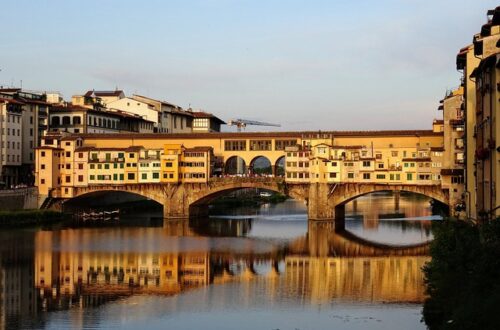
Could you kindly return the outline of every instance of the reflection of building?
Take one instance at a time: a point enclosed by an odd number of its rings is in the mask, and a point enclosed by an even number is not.
[[[28,324],[36,314],[37,310],[37,303],[35,291],[33,285],[34,278],[33,259],[33,236],[24,232],[20,235],[11,233],[7,235],[1,234],[0,240],[2,243],[0,250],[0,329],[5,329],[9,328],[9,324],[22,325],[21,327],[28,328]]]
[[[64,231],[59,234],[52,232],[37,232],[35,240],[36,244],[35,263],[35,286],[50,295],[74,295],[77,291],[84,292],[97,292],[103,290],[109,293],[114,291],[123,293],[127,291],[171,294],[180,292],[183,288],[209,285],[211,281],[210,271],[210,261],[207,253],[149,253],[95,252],[91,251],[79,252],[52,250],[54,240],[58,240],[60,244],[71,246],[75,245],[80,246],[84,245],[87,238],[73,231]]]
[[[286,286],[293,296],[305,297],[313,302],[329,302],[333,299],[338,299],[356,301],[374,301],[423,302],[425,296],[423,274],[420,268],[430,259],[426,257],[391,257],[369,258],[319,258],[290,256],[285,258],[286,266],[284,277]]]

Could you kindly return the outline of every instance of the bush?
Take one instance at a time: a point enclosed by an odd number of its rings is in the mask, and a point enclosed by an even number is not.
[[[424,268],[428,297],[425,302],[423,312],[424,321],[431,330],[438,329],[499,329],[500,315],[497,310],[500,305],[500,221],[495,221],[480,226],[476,226],[459,221],[445,221],[444,223],[436,224],[433,228],[435,239],[431,245],[431,253],[432,259]]]

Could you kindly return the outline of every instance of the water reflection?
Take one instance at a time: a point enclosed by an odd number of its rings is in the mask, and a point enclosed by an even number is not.
[[[188,317],[209,306],[222,306],[222,312],[227,313],[235,305],[253,310],[277,306],[288,311],[334,303],[337,309],[354,304],[369,304],[372,309],[387,303],[421,303],[424,298],[424,285],[421,267],[428,259],[426,237],[411,244],[397,245],[394,239],[381,243],[359,236],[355,228],[366,229],[365,220],[351,220],[352,225],[348,231],[336,231],[333,223],[309,223],[304,219],[293,218],[286,221],[275,220],[275,216],[281,216],[279,207],[276,215],[272,212],[261,214],[257,217],[215,218],[185,221],[167,221],[158,227],[71,228],[38,231],[0,232],[0,328],[118,327],[124,312],[143,326],[152,319],[160,320],[166,314],[182,311]],[[406,238],[424,229],[415,222],[406,229]],[[392,237],[378,218],[378,232],[383,236]],[[120,311],[104,312],[105,308],[120,305]],[[363,203],[358,203],[356,212],[360,212]],[[316,312],[303,317],[317,317]]]

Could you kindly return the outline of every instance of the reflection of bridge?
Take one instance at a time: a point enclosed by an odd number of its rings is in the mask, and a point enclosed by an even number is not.
[[[47,232],[35,233],[34,278],[36,287],[46,293],[41,296],[48,300],[47,304],[57,306],[59,302],[50,300],[74,297],[65,301],[80,301],[80,307],[98,305],[115,297],[123,297],[140,293],[168,295],[177,294],[196,287],[233,282],[247,283],[251,286],[257,285],[270,299],[278,298],[277,291],[292,297],[307,297],[313,301],[339,300],[418,302],[423,301],[423,276],[420,269],[427,260],[426,256],[411,255],[408,248],[400,255],[387,256],[398,249],[393,247],[385,247],[386,256],[382,256],[381,248],[375,254],[362,250],[368,243],[353,242],[350,248],[342,250],[338,246],[349,244],[346,237],[334,247],[329,247],[327,255],[317,251],[299,250],[295,241],[286,252],[281,250],[261,252],[252,249],[238,252],[224,251],[163,252],[163,250],[148,252],[137,251],[133,252],[112,251],[106,252],[72,250],[71,246],[80,246],[82,242],[91,243],[96,233],[92,230],[75,231],[65,230],[58,234]],[[167,235],[164,240],[172,239],[164,229],[159,228],[153,231],[141,229],[133,230],[135,238],[145,242]],[[311,224],[309,236],[328,231],[326,226]],[[329,230],[324,243],[331,244],[339,237]],[[252,290],[245,290],[246,294],[253,295]],[[124,235],[123,231],[116,230],[116,234]],[[340,256],[343,251],[350,256]],[[53,249],[54,244],[61,248]]]
[[[335,219],[339,223],[343,222],[346,203],[360,196],[379,191],[405,191],[425,195],[448,205],[448,198],[439,185],[430,185],[359,183],[341,183],[337,184],[319,183],[287,183],[283,178],[269,177],[228,177],[226,178],[212,178],[206,183],[183,183],[177,184],[155,183],[142,183],[111,185],[92,185],[73,188],[75,198],[96,192],[111,191],[121,191],[139,195],[155,201],[163,205],[165,218],[179,217],[202,216],[207,214],[210,201],[228,192],[244,188],[255,188],[269,190],[284,194],[307,204],[309,220]]]

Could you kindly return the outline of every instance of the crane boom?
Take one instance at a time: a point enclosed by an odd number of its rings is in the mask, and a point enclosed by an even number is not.
[[[258,126],[266,126],[281,127],[281,125],[277,124],[263,122],[250,120],[242,119],[237,118],[239,119],[233,119],[228,121],[228,125],[231,126],[236,126],[239,133],[240,131],[241,133],[241,129],[246,127],[247,125]]]

